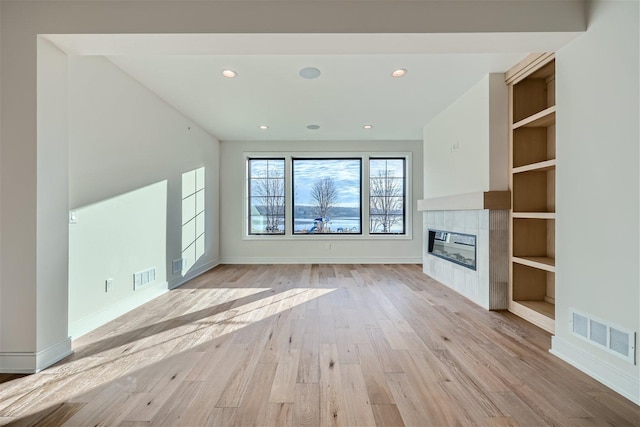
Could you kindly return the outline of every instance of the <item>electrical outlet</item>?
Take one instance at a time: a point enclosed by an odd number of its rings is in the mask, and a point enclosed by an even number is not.
[[[113,278],[110,278],[105,280],[105,292],[109,292],[113,291]]]

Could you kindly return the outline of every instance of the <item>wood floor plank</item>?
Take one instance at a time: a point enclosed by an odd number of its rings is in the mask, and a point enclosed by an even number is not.
[[[395,373],[390,371],[389,373],[385,373],[385,377],[392,393],[398,409],[405,425],[413,426],[428,425],[435,425],[424,411],[422,402],[419,398],[418,394],[412,388],[406,374],[402,372]]]
[[[187,409],[196,397],[203,386],[203,382],[197,381],[183,381],[161,409],[154,416],[150,423],[151,425],[174,426],[184,425],[183,421]]]
[[[294,403],[290,403],[270,403],[268,406],[268,410],[264,425],[269,426],[275,426],[290,427],[294,426],[294,419],[293,415],[294,407]]]
[[[242,352],[238,355],[239,361],[220,397],[215,404],[216,407],[238,407],[247,389],[247,385],[255,371],[260,359],[260,352],[255,349],[250,345],[242,345]]]
[[[505,415],[517,420],[520,425],[528,426],[549,425],[544,420],[543,415],[534,411],[513,392],[498,392],[493,394],[492,392],[491,399],[500,409]]]
[[[357,348],[355,341],[352,336],[350,328],[338,328],[334,330],[335,334],[340,364],[358,364],[359,362]]]
[[[160,375],[160,380],[148,391],[140,394],[144,397],[139,406],[134,407],[125,417],[122,421],[151,421],[159,411],[161,411],[170,399],[173,393],[180,387],[190,371],[197,363],[204,353],[194,352],[181,353],[170,359],[160,363],[164,368],[164,375]],[[89,404],[83,409],[89,412],[90,404]],[[97,400],[90,403],[100,403],[100,396]]]
[[[318,336],[314,334],[304,334],[303,341],[300,353],[300,359],[298,364],[297,381],[299,383],[317,383],[319,380],[319,347]]]
[[[320,401],[320,426],[340,426],[345,425],[346,419],[344,413],[344,409],[345,401],[343,397],[343,390],[340,372],[340,368],[338,352],[336,344],[321,344],[319,358],[320,366],[320,379],[319,383]]]
[[[370,402],[377,405],[391,405],[395,403],[384,376],[384,372],[370,344],[358,344],[357,346],[361,370],[364,380]]]
[[[216,366],[216,370],[209,373],[209,376],[200,378],[203,385],[199,390],[196,396],[186,410],[182,420],[185,425],[195,425],[193,426],[207,425],[210,419],[217,419],[226,420],[230,417],[225,417],[219,418],[223,415],[231,413],[235,415],[235,411],[216,411],[214,405],[221,397],[230,382],[239,365],[246,356],[246,347],[236,344],[232,344],[225,353],[225,357],[221,358]]]
[[[245,425],[276,426],[311,425],[352,427],[365,425],[462,426],[640,426],[640,408],[548,352],[551,335],[507,312],[488,312],[423,274],[420,265],[300,265],[222,265],[74,341],[74,354],[40,373],[26,376],[0,376],[0,424],[24,425],[113,426],[218,426]]]
[[[377,328],[372,328],[367,330],[369,334],[371,344],[383,368],[383,372],[404,372],[404,369],[398,360],[395,352],[388,343],[381,329]]]
[[[268,396],[273,384],[277,366],[274,364],[259,364],[256,368],[250,381],[247,386],[247,390],[236,412],[234,424],[238,426],[259,425],[264,425],[264,421],[268,415],[269,405]]]
[[[353,426],[357,425],[364,426],[375,426],[375,419],[361,368],[360,364],[346,364],[340,366],[341,379],[343,390],[343,396],[345,404],[344,412],[346,416],[345,424]]]
[[[486,419],[486,425],[493,427],[520,427],[520,423],[519,425],[514,418],[510,417],[491,417]]]
[[[269,402],[276,403],[294,403],[296,395],[296,381],[298,373],[298,364],[300,360],[300,350],[294,349],[283,353],[280,357],[277,363],[277,367],[272,387],[269,396]]]
[[[123,393],[118,385],[115,384],[103,389],[96,399],[86,404],[63,424],[70,427],[81,427],[89,425],[109,425],[109,421],[113,421],[120,416],[109,409],[113,406],[124,406],[131,396],[129,393]]]
[[[407,350],[409,349],[408,345],[405,341],[402,334],[405,333],[412,332],[408,326],[402,329],[396,324],[389,320],[379,320],[378,323],[391,349],[398,350]]]
[[[214,427],[229,427],[235,425],[236,414],[238,408],[212,408],[211,412],[207,418],[206,423],[202,424],[184,424],[187,425],[201,425]]]
[[[320,425],[320,388],[319,383],[296,383],[296,394],[294,408],[294,413],[293,424],[301,426],[316,426]]]
[[[372,408],[375,420],[377,426],[400,427],[405,425],[403,420],[397,407],[395,404],[373,404]]]
[[[449,400],[446,393],[441,384],[434,379],[423,376],[411,353],[405,350],[397,350],[398,358],[403,367],[404,372],[406,373],[408,382],[422,404],[422,409],[428,416],[428,418],[433,425],[454,425],[458,424],[460,417],[458,411],[454,408],[447,404]]]
[[[12,426],[17,427],[37,426],[44,427],[56,427],[62,425],[86,405],[83,403],[63,403],[51,406],[34,414],[11,423]],[[5,423],[4,419],[0,419],[0,425],[10,424],[11,419],[7,419]]]

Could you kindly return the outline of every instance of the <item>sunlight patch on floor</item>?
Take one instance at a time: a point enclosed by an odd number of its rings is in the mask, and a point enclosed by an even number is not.
[[[161,319],[157,324],[144,322],[141,326],[125,324],[111,333],[108,337],[79,347],[68,361],[35,374],[0,385],[0,417],[14,417],[27,415],[58,402],[69,400],[118,378],[132,374],[164,359],[195,348],[217,338],[233,333],[251,325],[332,292],[335,288],[293,288],[279,292],[270,288],[215,288],[217,289],[197,289],[194,305],[186,312],[182,310],[179,316]],[[32,405],[34,393],[39,396],[39,405]],[[228,309],[219,309],[228,304],[233,304]],[[122,336],[131,335],[130,339],[121,340]],[[137,309],[144,315],[144,306]]]

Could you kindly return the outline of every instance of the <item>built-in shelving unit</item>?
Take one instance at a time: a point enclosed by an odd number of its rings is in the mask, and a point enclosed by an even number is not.
[[[510,237],[510,281],[509,310],[548,331],[554,333],[555,304],[555,185],[556,157],[555,123],[556,117],[555,92],[555,59],[553,53],[531,54],[504,75],[509,86],[510,109],[510,148],[511,162],[510,185],[512,201]]]

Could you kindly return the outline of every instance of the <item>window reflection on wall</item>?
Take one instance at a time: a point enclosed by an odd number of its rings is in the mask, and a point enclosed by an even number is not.
[[[205,168],[203,167],[182,174],[182,246],[183,268],[182,273],[185,274],[205,253]]]

